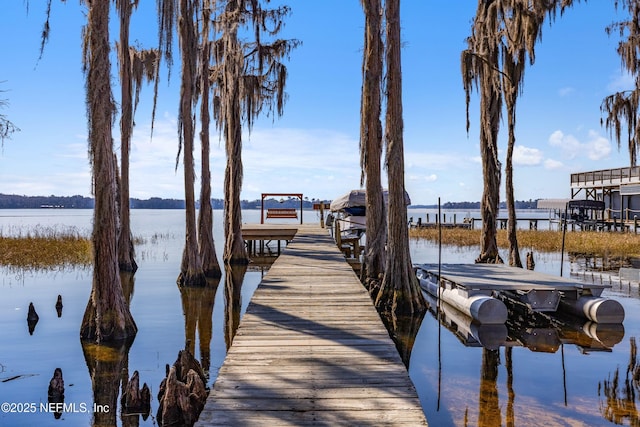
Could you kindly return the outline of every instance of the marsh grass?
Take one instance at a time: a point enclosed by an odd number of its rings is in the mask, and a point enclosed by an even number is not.
[[[92,249],[90,239],[74,227],[63,228],[37,226],[28,230],[12,230],[6,235],[0,231],[0,265],[13,269],[46,270],[57,270],[72,267],[89,267],[92,262]]]
[[[597,256],[624,257],[635,257],[640,256],[640,236],[632,233],[581,231],[567,231],[565,241],[565,250],[570,253]],[[518,230],[518,241],[521,251],[549,252],[559,252],[562,247],[562,233],[558,231],[544,230]],[[465,246],[480,246],[481,230],[477,229],[442,229],[442,243],[446,245]],[[438,229],[410,229],[410,238],[425,239],[434,242],[438,242]],[[508,248],[507,230],[498,230],[497,240],[500,248]]]

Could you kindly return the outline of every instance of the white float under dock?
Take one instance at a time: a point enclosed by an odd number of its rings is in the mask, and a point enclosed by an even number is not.
[[[424,269],[418,268],[416,273],[422,289],[434,297],[441,299],[465,315],[479,323],[484,324],[504,324],[507,319],[508,314],[506,306],[503,302],[492,297],[482,294],[469,294],[466,290],[457,287],[445,286],[438,287],[437,275],[431,274]]]

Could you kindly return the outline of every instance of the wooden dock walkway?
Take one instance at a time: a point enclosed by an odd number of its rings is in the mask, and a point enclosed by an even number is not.
[[[414,386],[368,294],[326,230],[316,226],[303,225],[260,283],[248,307],[198,421],[197,426],[241,426],[428,425]]]

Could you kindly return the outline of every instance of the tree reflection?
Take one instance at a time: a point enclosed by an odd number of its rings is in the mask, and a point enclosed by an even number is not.
[[[241,303],[241,290],[243,282],[247,269],[247,265],[233,265],[225,264],[225,287],[224,291],[225,307],[225,316],[224,320],[225,330],[225,340],[227,351],[231,346],[240,321]]]
[[[498,367],[500,363],[500,355],[499,350],[491,350],[484,348],[482,350],[482,363],[480,389],[479,404],[479,410],[478,427],[502,426],[497,384],[498,372]]]
[[[381,318],[384,324],[395,344],[401,358],[406,368],[408,369],[412,350],[423,319],[426,311],[410,315],[397,315],[394,313],[389,316],[380,312]]]
[[[514,410],[515,392],[513,388],[513,347],[505,347],[505,361],[507,373],[507,381],[508,399],[506,415],[506,423],[507,427],[515,427],[515,414]]]
[[[135,279],[134,272],[121,270],[119,273],[124,297],[127,307],[130,307],[131,301],[133,297],[135,285]],[[139,424],[139,416],[141,413],[145,421],[149,414],[149,411],[142,412],[135,410],[137,412],[132,412],[129,408],[125,408],[125,404],[121,406],[121,417],[123,427],[137,427]],[[123,359],[121,374],[121,392],[123,396],[128,387],[130,379],[129,374],[129,367],[128,350]],[[113,410],[115,413],[115,406]]]
[[[92,383],[93,395],[93,418],[92,427],[117,425],[117,399],[120,393],[120,387],[125,391],[129,380],[129,363],[128,354],[134,339],[99,345],[92,341],[80,340]],[[135,279],[131,272],[119,272],[124,296],[127,306],[129,306],[134,292]],[[127,414],[123,407],[122,420],[122,425],[126,427],[139,425],[139,414]],[[148,414],[142,414],[145,420]]]
[[[630,357],[624,378],[621,378],[620,372],[620,368],[617,368],[612,378],[605,380],[598,385],[598,394],[600,398],[600,412],[605,419],[613,423],[622,425],[628,419],[628,425],[635,427],[640,426],[640,415],[635,401],[640,397],[640,365],[637,358],[637,346],[635,337],[630,337]]]
[[[216,279],[207,279],[205,287],[198,287],[180,286],[180,290],[183,312],[185,320],[185,348],[193,355],[195,355],[196,330],[197,330],[199,339],[200,359],[200,363],[208,379],[209,376],[210,362],[210,345],[212,337],[212,319],[215,297],[220,280],[219,278]]]
[[[97,344],[91,341],[81,340],[83,352],[92,383],[94,405],[92,427],[106,426],[116,426],[117,401],[123,371],[127,365],[129,349],[133,343],[132,339],[109,344]]]

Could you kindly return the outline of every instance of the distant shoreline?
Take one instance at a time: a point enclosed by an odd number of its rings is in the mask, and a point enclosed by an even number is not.
[[[0,194],[0,209],[94,209],[94,198],[77,195],[71,196],[29,196]],[[130,209],[184,209],[186,203],[181,199],[167,199],[156,197],[146,199],[130,198]],[[264,201],[264,208],[300,208],[300,199],[277,200],[270,197]],[[476,202],[447,202],[441,205],[441,209],[448,210],[458,209],[471,210],[480,210],[480,201]],[[241,200],[241,209],[261,209],[261,200]],[[527,201],[516,201],[516,209],[537,209],[537,199]],[[408,206],[412,209],[438,209],[437,204],[428,205],[420,204]],[[213,209],[224,209],[223,199],[211,199]],[[316,200],[302,200],[302,209],[312,209]],[[499,209],[506,209],[506,204],[502,202]]]

